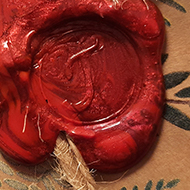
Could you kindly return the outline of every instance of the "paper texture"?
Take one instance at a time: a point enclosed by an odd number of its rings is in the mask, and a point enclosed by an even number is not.
[[[130,170],[122,177],[123,173],[106,175],[100,174],[95,174],[98,184],[101,189],[118,190],[149,190],[154,189],[159,190],[163,189],[186,190],[190,189],[190,183],[189,179],[190,173],[190,144],[190,87],[190,34],[189,30],[190,22],[190,1],[184,0],[159,0],[153,2],[156,2],[166,20],[166,43],[163,58],[163,71],[166,82],[166,110],[163,119],[162,127],[156,143],[148,154],[143,160]],[[59,176],[54,172],[49,161],[41,165],[30,167],[18,165],[6,160],[3,156],[0,156],[0,189],[7,190],[7,189],[26,190],[48,190],[73,189],[64,181],[61,185],[57,180]]]

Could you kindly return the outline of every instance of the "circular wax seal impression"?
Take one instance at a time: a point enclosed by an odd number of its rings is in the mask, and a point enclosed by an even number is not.
[[[4,13],[3,32],[0,39],[0,146],[2,150],[15,160],[29,164],[35,164],[45,161],[53,151],[55,143],[60,131],[64,131],[72,139],[89,167],[105,172],[125,170],[129,168],[142,158],[152,145],[159,129],[164,101],[164,86],[160,60],[164,34],[164,23],[162,15],[156,6],[150,0],[81,0],[67,1],[57,0],[55,1],[31,1],[30,5],[26,6],[27,2],[18,2],[13,5],[15,16]]]

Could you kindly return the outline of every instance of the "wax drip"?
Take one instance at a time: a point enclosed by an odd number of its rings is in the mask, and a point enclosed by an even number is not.
[[[26,129],[27,121],[28,114],[29,108],[29,106],[26,106],[25,111],[24,120],[22,133],[24,133]]]
[[[143,0],[143,1],[146,6],[147,10],[149,10],[149,7],[146,1],[147,0]]]

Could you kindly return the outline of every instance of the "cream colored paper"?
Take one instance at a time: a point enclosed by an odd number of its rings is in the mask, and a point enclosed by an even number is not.
[[[186,0],[169,1],[165,0],[164,2],[170,2],[170,6],[158,0],[159,1],[155,1],[166,19],[170,22],[171,26],[166,26],[166,47],[164,53],[169,55],[163,66],[163,71],[164,75],[175,73],[179,74],[172,77],[179,76],[184,76],[185,71],[187,76],[181,79],[181,83],[166,91],[167,104],[171,106],[180,113],[187,115],[180,119],[179,126],[171,123],[171,109],[168,113],[170,122],[163,118],[163,122],[159,137],[149,153],[142,161],[123,175],[123,173],[117,174],[94,174],[100,189],[117,190],[139,190],[160,189],[164,187],[169,189],[180,190],[190,190],[190,182],[189,178],[190,174],[190,123],[188,126],[188,117],[190,117],[190,97],[179,97],[175,96],[176,93],[185,88],[190,87],[190,78],[187,73],[190,72],[190,32],[189,28],[190,24],[190,1]],[[59,178],[53,170],[50,160],[41,165],[30,167],[18,165],[7,160],[2,156],[0,156],[0,189],[5,190],[13,189],[22,190],[49,190],[72,189],[65,181],[60,185],[57,181]],[[180,114],[174,114],[173,121],[175,124]],[[175,1],[187,10],[185,11],[176,6]],[[187,126],[184,130],[183,126]]]

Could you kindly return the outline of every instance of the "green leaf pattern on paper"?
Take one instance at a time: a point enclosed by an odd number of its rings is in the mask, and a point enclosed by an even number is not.
[[[8,184],[10,188],[11,187],[14,188],[16,190],[29,190],[28,186],[23,183],[20,182],[12,179],[4,179],[4,182]]]
[[[17,175],[23,179],[31,182],[37,182],[40,180],[38,178],[32,175],[30,176],[25,174],[21,172],[17,172]]]
[[[183,81],[187,79],[190,74],[190,72],[173,72],[175,73],[170,73],[164,76],[165,84],[166,91],[168,89],[169,89],[173,88],[177,86],[183,82]]]
[[[156,190],[161,190],[164,184],[164,180],[162,179],[158,181],[156,186]]]
[[[150,180],[147,184],[145,188],[145,190],[151,190],[153,184],[154,183]]]
[[[0,160],[0,173],[2,172],[8,177],[1,181],[0,182],[0,187],[7,186],[12,189],[19,190],[42,190],[38,185],[38,183],[44,184],[43,190],[55,190],[54,183],[60,186],[60,188],[67,189],[72,189],[70,185],[66,181],[62,181],[58,180],[59,178],[58,174],[55,173],[52,168],[47,168],[42,165],[37,166],[35,171],[37,176],[34,177],[23,172],[16,172],[7,164]],[[166,120],[178,127],[185,130],[190,130],[190,118],[184,113],[180,110],[170,105],[170,103],[177,104],[186,104],[190,106],[190,100],[185,100],[190,97],[190,87],[186,86],[185,88],[180,90],[174,94],[180,100],[167,100],[166,110],[164,116]],[[189,70],[185,72],[178,72],[170,73],[164,76],[166,89],[168,90],[176,87],[184,82],[189,77],[190,73]],[[175,179],[166,183],[165,183],[164,179],[160,179],[156,184],[151,180],[145,184],[144,190],[150,190],[157,189],[155,190],[171,189],[176,187],[180,181],[179,179]],[[177,2],[172,0],[158,0],[168,6],[169,6],[174,8],[183,13],[187,12],[185,8]],[[168,54],[162,54],[162,63],[164,64],[168,58]],[[168,18],[164,18],[166,26],[171,26],[171,22]],[[137,190],[139,189],[137,185],[134,185],[133,190]],[[9,179],[12,176],[17,178],[18,180]],[[123,187],[119,190],[127,190],[127,187]],[[19,180],[20,177],[20,182]]]
[[[30,190],[42,190],[40,188],[35,185],[31,185],[30,188]]]
[[[164,18],[165,25],[170,27],[171,25],[170,21],[166,18]]]
[[[169,6],[174,8],[182,13],[186,13],[187,12],[185,8],[177,2],[173,0],[151,0],[154,1],[159,1]],[[165,24],[165,25],[170,27],[171,25],[171,23],[168,18],[164,18]]]
[[[190,88],[189,86],[180,90],[176,93],[173,95],[175,96],[179,98],[180,99],[170,99],[168,98],[166,99],[167,103],[165,107],[165,111],[164,118],[171,123],[180,128],[186,130],[190,130],[190,118],[181,110],[180,110],[174,106],[170,105],[170,103],[177,104],[181,104],[190,106],[190,97]],[[190,73],[189,71],[185,72],[178,72],[170,73],[164,76],[166,90],[168,90],[176,87],[184,82],[189,77]]]
[[[47,190],[55,190],[55,189],[51,180],[47,177],[43,177],[42,180]]]
[[[161,62],[163,65],[166,61],[168,57],[168,54],[167,53],[163,53],[161,56]]]
[[[133,190],[138,190],[138,186],[135,185],[133,188]]]
[[[0,162],[0,170],[4,173],[10,176],[13,176],[14,174],[14,173],[10,166],[1,161]]]
[[[176,93],[175,96],[179,97],[180,98],[190,98],[190,87],[186,87],[188,88],[185,88]]]
[[[186,11],[184,7],[175,1],[171,0],[159,0],[159,1],[168,5],[175,8],[176,9],[184,13],[186,13]]]
[[[179,179],[175,179],[171,181],[169,181],[164,187],[164,180],[162,179],[158,181],[156,186],[156,190],[160,190],[169,189],[176,187],[177,185],[180,181]],[[144,190],[155,190],[154,186],[153,185],[153,181],[152,180],[148,181],[148,182],[145,187]],[[136,185],[135,185],[132,190],[139,190],[138,186]],[[127,190],[127,188],[125,187],[123,187],[119,190]]]
[[[166,105],[164,117],[166,120],[180,128],[186,130],[190,130],[190,119],[187,115],[176,108],[173,107],[167,104]]]
[[[72,190],[72,189],[71,185],[67,182],[63,180],[62,181],[58,180],[61,177],[54,171],[55,170],[51,167],[56,164],[52,161],[52,163],[47,162],[34,167],[30,167],[26,166],[15,165],[11,160],[9,163],[9,158],[6,158],[6,159],[8,163],[6,163],[2,161],[0,161],[0,176],[2,171],[6,176],[2,182],[0,180],[0,187],[6,187],[6,189],[25,190],[56,190],[55,185],[55,184],[61,188],[58,189],[65,189]],[[16,167],[15,170],[18,170],[15,172],[11,167],[11,166]],[[41,184],[41,186],[40,187],[37,185]]]
[[[168,182],[166,186],[164,186],[165,189],[169,188],[173,188],[174,187],[178,185],[176,184],[178,184],[180,180],[178,179],[174,179],[176,180],[173,180],[169,182]]]
[[[57,185],[60,185],[60,189],[64,189],[73,190],[73,189],[66,181],[62,181],[62,183],[58,180],[60,176],[52,169],[44,167],[44,164],[38,166],[42,169],[41,170],[35,169],[39,171],[35,174],[39,175],[35,177],[31,177],[31,174],[30,176],[26,170],[26,173],[22,172],[15,172],[11,170],[9,170],[13,172],[9,172],[5,173],[10,177],[4,179],[2,183],[0,181],[0,187],[6,184],[6,186],[10,187],[11,189],[20,190],[56,190],[55,185],[54,187],[54,182],[58,182]],[[144,190],[152,190],[156,189],[157,190],[170,189],[176,187],[180,181],[179,179],[175,179],[170,181],[166,183],[163,179],[162,179],[157,182],[157,184],[150,180],[145,184]],[[13,176],[18,178],[18,177],[22,179],[22,182],[18,180],[13,179],[9,178]],[[132,190],[139,190],[139,187],[135,184]],[[38,186],[39,183],[44,184],[43,188],[39,187]],[[127,187],[123,187],[119,190],[127,190]],[[8,165],[1,161],[2,163],[10,169]],[[50,166],[51,168],[51,164],[49,164]],[[0,171],[3,172],[4,174],[4,171]],[[25,168],[22,169],[25,170]]]

